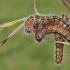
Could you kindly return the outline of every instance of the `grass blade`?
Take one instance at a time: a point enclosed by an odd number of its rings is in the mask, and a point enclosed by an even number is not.
[[[70,10],[70,0],[62,0],[62,1],[66,7]]]
[[[5,43],[7,40],[9,38],[13,36],[19,31],[23,28],[21,27],[24,27],[24,23],[23,23],[19,25],[9,36],[2,41],[1,40],[0,45],[1,47],[4,43],[5,45]]]
[[[28,19],[26,18],[28,17],[16,20],[11,22],[0,24],[0,28],[9,27],[19,23],[21,23],[26,19]]]

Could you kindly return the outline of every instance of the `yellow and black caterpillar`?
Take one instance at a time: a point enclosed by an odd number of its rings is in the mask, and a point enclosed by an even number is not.
[[[53,16],[39,15],[33,15],[28,18],[25,23],[25,32],[29,33],[34,32],[35,34],[35,39],[39,42],[48,34],[49,34],[53,33],[56,41],[59,41],[64,42],[65,40],[66,39],[69,43],[70,41],[70,25],[68,23],[69,19],[66,14],[62,14],[62,16],[60,17],[52,15]],[[63,56],[63,50],[64,44],[58,43],[56,43],[55,57],[55,61],[58,65],[59,64],[62,62]]]

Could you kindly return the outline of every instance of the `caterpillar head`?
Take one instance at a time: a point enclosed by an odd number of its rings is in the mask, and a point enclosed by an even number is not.
[[[25,32],[27,33],[31,33],[32,32],[36,33],[40,31],[44,28],[44,23],[43,25],[40,18],[41,17],[37,15],[33,15],[31,16],[26,20],[25,25]]]
[[[62,22],[66,24],[69,22],[69,18],[66,14],[62,14]]]

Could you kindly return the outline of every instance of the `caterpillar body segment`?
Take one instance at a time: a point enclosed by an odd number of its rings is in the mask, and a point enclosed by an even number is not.
[[[64,44],[58,43],[56,43],[55,54],[55,63],[60,64],[61,64],[61,63],[63,59],[63,54]],[[65,42],[65,38],[61,35],[57,33],[54,33],[55,39],[57,41]]]
[[[35,33],[35,37],[36,41],[41,42],[39,41],[43,41],[41,40],[49,33],[47,32],[46,32],[44,28],[43,29],[38,32],[38,31]]]

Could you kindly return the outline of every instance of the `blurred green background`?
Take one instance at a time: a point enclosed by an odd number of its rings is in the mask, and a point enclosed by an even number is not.
[[[49,44],[49,42],[45,42],[37,43],[34,38],[34,34],[29,34],[27,35],[25,34],[23,29],[14,36],[9,39],[8,40],[1,48],[0,46],[0,70],[70,70],[70,47],[66,45],[64,49],[64,59],[62,64],[60,65],[55,64],[54,61],[54,54],[55,44],[50,42]],[[33,4],[34,0],[0,0],[0,23],[8,22],[22,18],[30,15],[34,14],[34,9]],[[45,15],[53,14],[61,16],[62,13],[66,13],[69,17],[70,12],[63,4],[61,0],[37,0],[37,7],[38,11],[42,14],[47,14]],[[10,34],[19,24],[13,26],[3,29],[0,33],[0,40],[2,40]],[[43,39],[48,40],[54,40],[54,36],[51,34],[52,35],[48,35]]]

